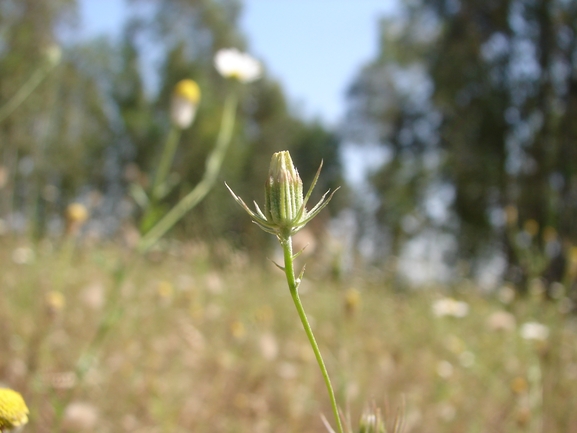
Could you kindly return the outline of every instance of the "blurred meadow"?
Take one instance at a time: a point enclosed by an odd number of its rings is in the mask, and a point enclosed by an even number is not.
[[[416,0],[398,2],[391,14],[378,19],[378,52],[352,76],[345,98],[345,114],[335,126],[302,115],[263,61],[251,55],[251,42],[239,27],[244,5],[240,0],[126,0],[127,16],[117,37],[80,38],[82,22],[76,0],[6,0],[0,3],[0,431],[25,423],[24,432],[326,432],[335,426],[325,381],[290,296],[299,293],[329,373],[347,433],[496,433],[577,433],[577,128],[577,14],[574,1],[514,0],[499,2]],[[298,185],[294,170],[272,162],[288,149],[306,190],[324,164],[302,222],[324,193],[340,187],[326,208],[298,233],[267,226],[274,218],[269,191],[279,179]],[[236,202],[236,193],[248,203],[255,199],[265,211],[256,214],[276,237],[260,231]],[[305,277],[291,280],[287,266],[287,244],[298,271],[306,264]],[[30,413],[18,408],[6,387],[22,394]]]
[[[73,256],[63,256],[62,247],[46,241],[35,245],[4,238],[2,252],[3,294],[0,315],[2,329],[0,369],[3,381],[24,394],[31,411],[28,431],[163,432],[207,431],[228,432],[325,432],[319,417],[330,413],[321,378],[284,284],[282,273],[271,265],[254,265],[245,253],[222,247],[220,267],[215,265],[208,245],[201,243],[175,243],[153,258],[131,257],[132,253],[113,245],[77,249]],[[567,315],[562,302],[545,300],[539,287],[524,299],[515,299],[509,288],[484,297],[464,282],[453,289],[461,308],[447,305],[446,288],[432,287],[415,292],[397,293],[391,284],[372,283],[363,278],[343,283],[311,278],[304,281],[301,292],[333,379],[337,396],[354,423],[371,400],[393,413],[404,410],[405,431],[450,432],[576,432],[577,343],[575,318]],[[111,299],[122,307],[110,332],[94,354],[95,360],[81,382],[75,374],[76,362],[91,344]],[[120,287],[113,281],[120,262],[134,261]],[[527,323],[546,323],[548,335],[527,331]]]

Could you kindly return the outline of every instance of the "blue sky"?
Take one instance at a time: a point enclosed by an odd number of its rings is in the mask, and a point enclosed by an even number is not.
[[[241,27],[247,35],[251,54],[264,61],[270,74],[282,83],[292,107],[307,118],[319,118],[329,125],[335,124],[344,111],[344,93],[361,66],[376,54],[377,46],[378,17],[394,11],[396,0],[244,0],[244,13],[241,18]],[[127,8],[124,0],[80,0],[81,25],[85,38],[104,33],[116,36],[127,14]]]

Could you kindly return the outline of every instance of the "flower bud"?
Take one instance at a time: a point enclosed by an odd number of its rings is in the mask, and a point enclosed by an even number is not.
[[[301,229],[319,213],[329,202],[336,190],[327,197],[328,191],[323,195],[318,203],[310,210],[306,210],[306,205],[320,174],[322,162],[305,197],[303,197],[303,185],[288,151],[274,153],[271,161],[268,178],[265,187],[265,198],[264,213],[255,201],[256,212],[251,210],[242,199],[238,196],[226,185],[235,200],[250,216],[257,225],[266,232],[276,235],[281,241],[285,241]]]
[[[17,392],[7,388],[0,388],[0,431],[16,428],[25,424],[28,422],[28,415],[29,411],[22,396]]]
[[[359,433],[386,433],[386,429],[379,409],[373,408],[364,412],[360,420]]]
[[[191,125],[195,117],[197,109],[201,96],[201,92],[199,87],[195,81],[189,79],[185,79],[178,82],[174,89],[171,102],[171,119],[174,125],[175,125],[181,129],[186,129]]]
[[[265,186],[265,208],[264,210],[267,220],[282,228],[291,227],[297,219],[300,211],[302,214],[303,198],[303,188],[302,181],[293,163],[288,151],[283,151],[273,154],[270,165],[269,176]]]

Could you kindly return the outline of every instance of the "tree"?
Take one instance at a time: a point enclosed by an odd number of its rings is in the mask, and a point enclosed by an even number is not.
[[[379,218],[383,227],[394,233],[394,250],[398,252],[407,239],[422,232],[413,227],[432,228],[452,233],[455,242],[452,258],[471,261],[473,273],[496,250],[501,252],[507,263],[506,277],[524,287],[530,271],[523,263],[513,228],[505,224],[504,209],[516,207],[520,223],[530,220],[537,222],[538,232],[530,234],[532,243],[551,263],[564,260],[567,245],[577,243],[577,233],[569,222],[575,214],[575,149],[574,145],[575,129],[570,120],[575,116],[576,66],[575,62],[577,6],[572,2],[538,0],[478,1],[424,1],[406,3],[400,18],[382,20],[379,56],[362,70],[350,91],[351,134],[360,130],[363,138],[379,142],[390,154],[388,161],[371,180],[380,197]],[[449,212],[440,219],[431,212],[430,200],[441,198]],[[563,265],[550,275],[551,280],[561,280],[565,271]],[[420,224],[411,224],[410,234],[403,227],[409,216]]]

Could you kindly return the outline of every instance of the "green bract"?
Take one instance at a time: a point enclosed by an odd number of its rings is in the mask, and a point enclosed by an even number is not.
[[[275,235],[280,239],[287,239],[301,229],[310,221],[328,204],[336,190],[327,198],[328,190],[321,199],[310,211],[306,211],[306,205],[318,180],[322,166],[322,162],[306,195],[303,198],[303,189],[302,180],[293,164],[289,151],[283,151],[273,154],[270,165],[269,174],[265,187],[265,198],[264,213],[255,201],[255,212],[248,207],[243,200],[239,197],[226,185],[236,201],[241,205],[259,227],[265,231]]]

